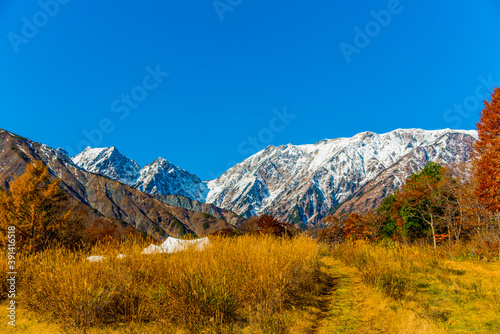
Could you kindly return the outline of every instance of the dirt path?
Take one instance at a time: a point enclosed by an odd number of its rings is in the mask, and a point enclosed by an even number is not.
[[[332,303],[332,299],[335,292],[339,285],[340,277],[333,274],[333,269],[327,258],[322,258],[322,266],[319,275],[318,280],[322,283],[322,288],[318,297],[316,307],[317,305],[317,310],[315,313],[316,321],[311,329],[311,333],[319,333],[320,324],[324,319],[328,317],[331,310]]]
[[[321,293],[317,304],[320,311],[315,313],[316,321],[312,327],[310,333],[319,334],[348,333],[357,334],[368,333],[372,334],[409,333],[443,333],[437,330],[426,321],[419,318],[414,311],[416,305],[409,302],[403,306],[400,302],[387,297],[380,292],[364,284],[358,270],[347,266],[332,257],[327,256],[321,259],[322,263],[323,279],[329,279],[330,283],[325,285],[325,290]]]
[[[348,271],[337,261],[330,257],[325,257],[321,260],[322,264],[323,279],[327,279],[330,281],[325,283],[325,289],[320,296],[321,300],[319,304],[321,311],[317,313],[317,321],[313,327],[311,333],[317,334],[336,333],[360,333],[361,319],[358,308],[358,302],[355,298],[355,293],[353,290],[352,273]]]

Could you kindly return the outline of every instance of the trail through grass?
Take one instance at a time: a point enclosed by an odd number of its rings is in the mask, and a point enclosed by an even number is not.
[[[323,267],[328,273],[332,280],[337,283],[331,285],[332,289],[329,293],[324,295],[324,301],[326,310],[318,323],[313,328],[312,333],[353,333],[359,330],[360,324],[360,316],[355,304],[354,300],[352,279],[347,271],[349,269],[339,266],[339,261],[334,261],[332,257],[325,257],[321,259]]]
[[[332,299],[331,316],[325,319],[318,333],[500,333],[500,269],[500,263],[475,260],[445,260],[440,253],[424,246],[400,246],[392,244],[367,244],[359,241],[358,243],[347,243],[334,251],[331,267],[332,275],[340,276],[340,284]]]

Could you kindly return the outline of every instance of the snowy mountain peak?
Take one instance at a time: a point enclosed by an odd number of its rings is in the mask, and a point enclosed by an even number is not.
[[[196,176],[160,157],[142,168],[133,160],[128,158],[121,154],[115,146],[102,148],[94,148],[88,147],[78,155],[72,158],[72,161],[81,168],[87,171],[107,176],[113,179],[129,185],[135,188],[150,194],[161,195],[181,195],[195,200],[202,201],[205,197],[208,190],[206,184]]]
[[[163,195],[172,195],[170,194],[181,195],[199,201],[203,201],[208,190],[206,184],[197,176],[188,172],[187,171],[172,164],[164,158],[158,158],[150,164],[146,165],[140,172],[140,176],[136,181],[133,186],[135,188],[150,194]]]
[[[168,166],[172,165],[173,166],[168,160],[161,157],[160,157],[156,159],[149,165],[157,165]]]
[[[133,160],[128,158],[119,152],[115,146],[102,148],[94,148],[88,147],[79,154],[72,158],[72,161],[78,166],[90,172],[104,175],[129,185],[133,184],[139,176],[140,170],[140,166]]]

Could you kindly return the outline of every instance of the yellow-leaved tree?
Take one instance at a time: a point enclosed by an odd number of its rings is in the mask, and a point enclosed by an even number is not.
[[[74,211],[75,206],[59,186],[60,179],[56,178],[51,179],[48,167],[41,160],[27,163],[25,174],[19,177],[15,176],[15,180],[11,184],[8,190],[0,189],[0,229],[5,232],[14,225],[16,236],[16,248],[21,251],[30,253],[44,250],[51,245],[74,246],[80,241],[83,235],[84,227],[81,214]]]

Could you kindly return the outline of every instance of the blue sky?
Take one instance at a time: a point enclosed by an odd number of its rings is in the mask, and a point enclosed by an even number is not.
[[[143,166],[161,156],[204,179],[216,177],[229,167],[268,145],[313,143],[326,138],[350,136],[367,130],[382,133],[398,128],[453,128],[474,129],[481,109],[479,103],[500,80],[500,3],[496,0],[464,1],[397,0],[383,1],[328,1],[294,2],[263,0],[102,1],[55,0],[29,1],[3,0],[0,4],[0,127],[54,147],[64,147],[72,154],[89,144],[94,147],[114,146]]]

